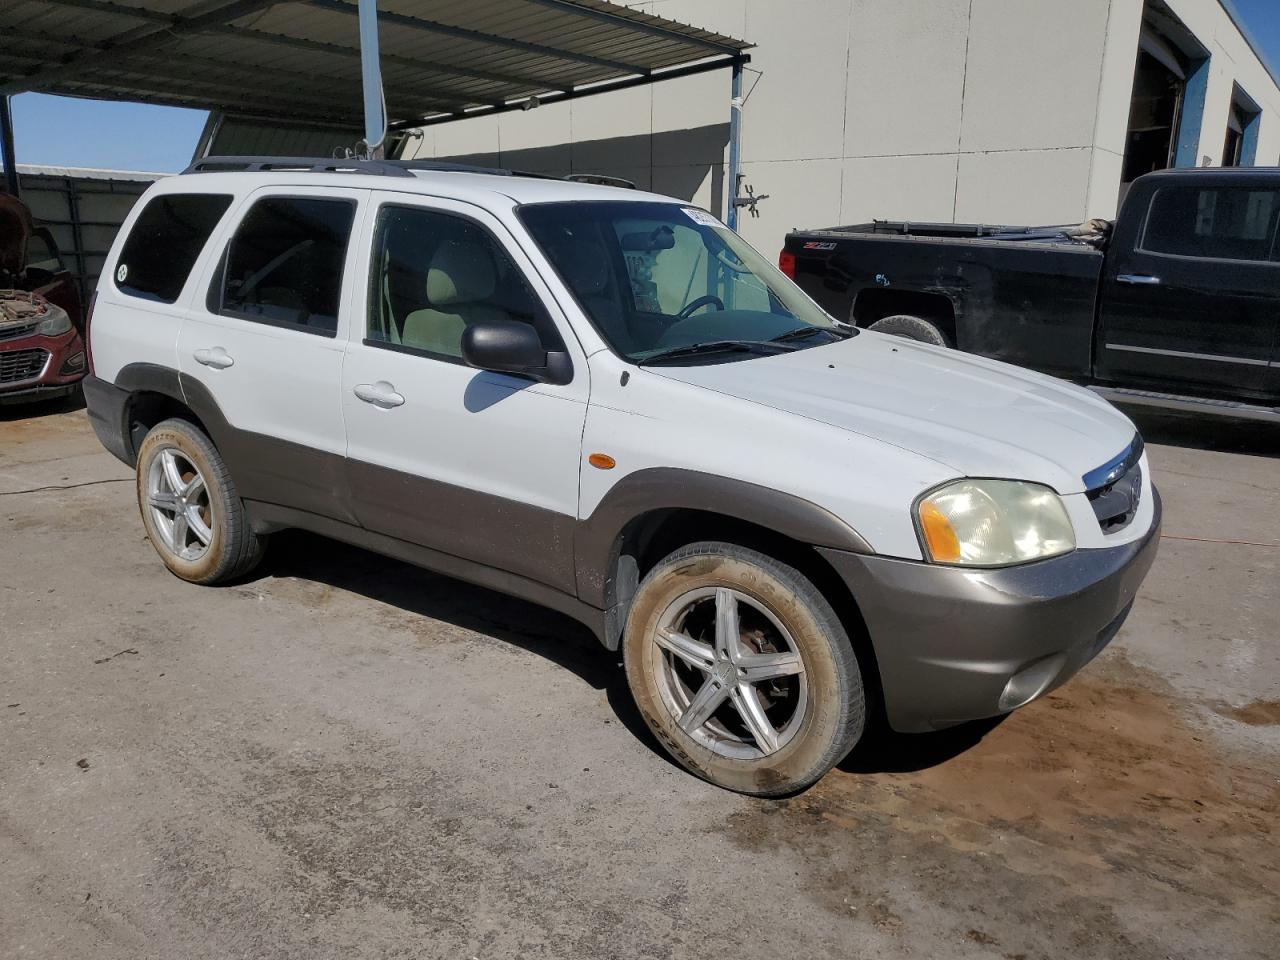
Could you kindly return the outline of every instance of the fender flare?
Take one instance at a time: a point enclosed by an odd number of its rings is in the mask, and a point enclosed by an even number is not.
[[[744,481],[681,468],[647,468],[628,475],[612,487],[592,512],[577,525],[574,551],[579,599],[609,612],[611,638],[615,641],[636,586],[637,572],[620,554],[626,532],[636,520],[657,510],[690,509],[747,522],[776,532],[801,543],[861,554],[875,554],[871,544],[849,525],[822,506],[788,493]]]

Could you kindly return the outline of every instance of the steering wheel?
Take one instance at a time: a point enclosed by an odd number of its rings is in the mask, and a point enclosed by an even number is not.
[[[725,308],[722,300],[714,295],[706,295],[696,299],[685,306],[677,315],[677,319],[686,319],[703,306],[714,305],[718,311],[724,311]]]

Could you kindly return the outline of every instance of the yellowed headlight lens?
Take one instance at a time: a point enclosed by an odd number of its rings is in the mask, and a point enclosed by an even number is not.
[[[1074,531],[1061,498],[1048,486],[1022,481],[977,479],[956,481],[931,493],[920,501],[916,512],[927,559],[936,563],[976,566],[1005,566],[1059,555],[1075,549]]]

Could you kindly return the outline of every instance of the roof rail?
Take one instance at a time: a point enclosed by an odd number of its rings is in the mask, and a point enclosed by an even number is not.
[[[268,172],[272,171],[326,173],[347,173],[399,177],[413,177],[413,171],[453,172],[571,181],[636,189],[634,182],[620,178],[595,174],[570,174],[562,178],[554,175],[433,160],[380,160],[349,158],[270,157],[265,156],[208,156],[192,162],[182,174],[222,172]]]
[[[566,175],[563,179],[572,182],[611,186],[633,190],[637,189],[637,185],[632,181],[622,178],[598,174],[583,173]]]
[[[531,174],[504,168],[497,168],[463,164],[450,161],[425,160],[418,159],[414,160],[390,160],[381,162],[394,165],[408,171],[419,170],[441,172],[461,172],[503,176],[520,176],[543,177],[539,174]]]
[[[519,175],[511,170],[470,165],[445,161],[423,160],[374,160],[370,159],[249,156],[208,156],[195,161],[184,170],[183,174],[207,172],[245,172],[298,171],[322,173],[355,173],[380,176],[411,177],[414,170],[452,172],[461,172],[508,176]]]
[[[291,157],[245,156],[208,156],[195,161],[184,170],[183,174],[210,172],[234,172],[299,171],[330,173],[357,173],[388,176],[413,176],[409,171],[388,161],[375,160]]]

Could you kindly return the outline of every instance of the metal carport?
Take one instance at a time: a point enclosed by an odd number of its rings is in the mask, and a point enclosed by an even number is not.
[[[292,122],[358,131],[364,126],[358,0],[7,0],[0,8],[0,28],[7,40],[0,64],[0,144],[12,192],[17,186],[8,96],[27,91],[208,109],[213,124],[223,117]],[[388,125],[391,131],[537,105],[726,67],[734,71],[733,115],[736,127],[738,81],[749,43],[599,0],[379,0],[377,37]]]

